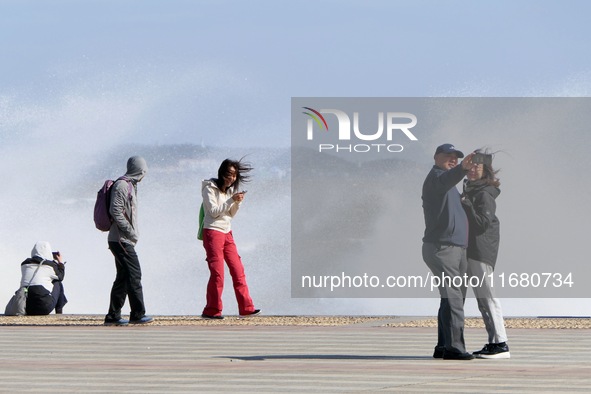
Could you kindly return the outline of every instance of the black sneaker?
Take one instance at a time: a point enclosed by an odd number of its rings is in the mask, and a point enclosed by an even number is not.
[[[452,352],[448,351],[444,351],[443,358],[445,360],[471,360],[475,358],[473,354],[466,352],[467,353]]]
[[[488,350],[489,344],[485,344],[483,348],[482,349],[478,351],[475,351],[474,350],[473,355],[477,357],[484,352],[488,352]]]
[[[505,342],[496,344],[490,343],[484,346],[482,350],[473,353],[477,358],[490,359],[506,359],[510,358],[509,346]]]
[[[261,311],[260,309],[256,309],[255,311],[249,312],[245,314],[240,314],[239,316],[244,318],[245,317],[249,317],[258,315],[262,312]]]
[[[442,346],[436,346],[434,349],[433,358],[440,359],[444,358],[443,357],[445,348]]]
[[[221,315],[212,315],[202,314],[201,317],[205,319],[218,320],[224,319],[225,318]]]

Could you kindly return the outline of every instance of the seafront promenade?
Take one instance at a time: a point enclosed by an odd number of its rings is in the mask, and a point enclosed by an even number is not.
[[[246,319],[228,317],[220,322],[204,321],[197,317],[156,317],[160,324],[124,327],[102,327],[99,316],[65,316],[56,316],[15,318],[0,316],[0,393],[113,393],[180,393],[213,392],[276,393],[280,392],[311,393],[414,392],[463,393],[502,392],[591,392],[591,332],[588,319],[573,319],[571,324],[560,324],[577,328],[508,328],[512,358],[508,360],[445,361],[431,357],[436,335],[432,318],[375,317],[371,318],[340,317],[265,317]],[[466,327],[466,341],[471,351],[480,349],[486,340],[484,328]],[[537,319],[527,319],[532,327]],[[551,327],[552,319],[542,326]]]

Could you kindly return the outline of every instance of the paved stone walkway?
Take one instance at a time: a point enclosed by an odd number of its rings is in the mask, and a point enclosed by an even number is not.
[[[0,326],[0,393],[42,392],[47,393],[181,393],[214,392],[275,393],[281,392],[312,393],[409,392],[468,393],[501,392],[507,393],[542,392],[591,392],[591,330],[525,329],[508,330],[512,356],[509,360],[444,361],[430,358],[437,333],[434,328],[399,328],[368,324],[354,324],[334,327],[260,326],[151,326],[129,327],[75,326]],[[466,329],[466,339],[470,350],[480,349],[487,338],[483,329]]]

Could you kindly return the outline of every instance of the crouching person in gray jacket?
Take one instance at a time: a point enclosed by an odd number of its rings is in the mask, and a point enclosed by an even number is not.
[[[55,309],[56,314],[61,314],[64,306],[67,302],[62,282],[65,274],[65,266],[60,252],[52,252],[51,245],[47,242],[37,242],[31,252],[31,258],[27,258],[21,265],[21,287],[28,287],[26,306],[26,311],[27,315],[48,315]]]

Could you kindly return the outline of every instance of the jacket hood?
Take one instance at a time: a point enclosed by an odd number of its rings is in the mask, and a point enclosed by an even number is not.
[[[209,178],[211,179],[206,179],[202,181],[202,190],[209,186],[214,188],[219,189],[217,185],[216,180],[215,178]]]
[[[51,247],[49,243],[49,242],[44,241],[40,241],[36,243],[31,252],[31,258],[33,258],[38,257],[43,259],[44,260],[53,260],[53,256]]]
[[[217,188],[217,185],[214,179],[215,178],[210,178],[212,179],[208,179],[202,180],[202,189],[203,189],[208,186],[212,186]]]
[[[128,159],[127,166],[127,171],[125,175],[128,178],[136,182],[140,182],[143,178],[147,172],[148,168],[145,159],[139,156],[133,156]]]
[[[468,194],[472,194],[480,191],[489,193],[493,198],[497,198],[501,192],[499,188],[492,185],[488,184],[486,180],[480,179],[473,181],[466,181],[464,185],[464,192]]]
[[[216,181],[216,178],[209,178],[211,179],[206,179],[202,181],[202,190],[209,186],[219,190],[219,186],[218,188]],[[232,193],[233,191],[233,187],[231,187],[226,190],[226,193]]]

